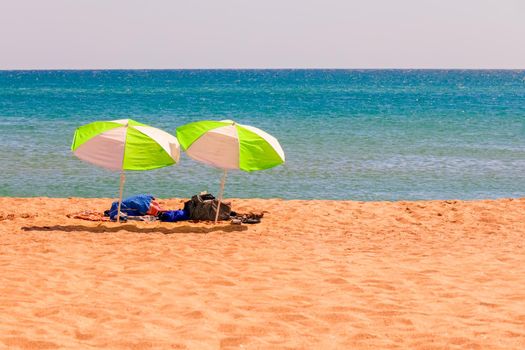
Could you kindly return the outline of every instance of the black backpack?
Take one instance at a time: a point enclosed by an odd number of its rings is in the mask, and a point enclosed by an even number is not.
[[[185,202],[184,207],[184,211],[189,212],[189,220],[205,220],[214,221],[217,212],[218,200],[211,194],[205,194],[201,195],[196,195],[192,196],[191,200]],[[221,202],[218,220],[230,220],[231,206],[229,203]]]

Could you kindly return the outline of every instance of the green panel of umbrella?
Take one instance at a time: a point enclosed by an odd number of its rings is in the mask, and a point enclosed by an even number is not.
[[[177,137],[181,146],[191,158],[201,162],[224,170],[219,195],[219,206],[217,210],[215,222],[217,222],[220,205],[222,199],[227,173],[231,168],[249,172],[259,170],[269,169],[285,162],[285,155],[277,139],[264,131],[251,126],[238,124],[230,120],[222,121],[202,121],[186,124],[176,129]]]
[[[180,155],[180,147],[176,137],[162,130],[128,119],[109,121],[97,121],[80,127],[76,130],[71,148],[74,154],[82,160],[113,171],[120,171],[120,188],[117,220],[120,220],[120,209],[126,170],[141,171],[160,168],[172,165],[178,162]]]

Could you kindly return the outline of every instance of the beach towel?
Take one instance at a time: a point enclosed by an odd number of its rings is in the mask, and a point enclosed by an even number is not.
[[[91,221],[107,221],[111,220],[107,217],[103,216],[103,214],[95,211],[80,211],[82,212],[71,213],[65,215],[69,218],[79,219]]]
[[[146,194],[142,194],[138,195],[132,196],[123,200],[121,206],[121,213],[124,213],[128,216],[136,216],[151,215],[156,216],[161,209],[159,204],[152,195]],[[118,207],[118,201],[113,202],[108,214],[109,214],[111,220],[115,220],[117,215]]]

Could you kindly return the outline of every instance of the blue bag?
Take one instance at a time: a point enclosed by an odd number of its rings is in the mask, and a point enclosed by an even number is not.
[[[150,208],[151,201],[155,199],[152,195],[144,194],[132,196],[123,200],[121,206],[121,213],[125,213],[129,216],[139,216],[146,215]],[[112,205],[109,214],[111,220],[115,220],[117,215],[118,209],[118,201],[112,202]]]
[[[160,213],[159,215],[159,219],[164,222],[175,222],[180,221],[189,220],[190,218],[189,214],[184,210],[173,210],[169,211],[165,211]]]

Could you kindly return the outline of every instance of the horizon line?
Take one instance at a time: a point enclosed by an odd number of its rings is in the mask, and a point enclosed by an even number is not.
[[[519,71],[525,71],[525,67],[521,68],[475,68],[471,67],[467,68],[456,67],[440,68],[403,67],[377,68],[363,68],[355,67],[351,68],[337,67],[272,67],[260,68],[256,67],[244,68],[220,67],[209,68],[203,67],[190,68],[184,67],[186,68],[10,68],[6,69],[0,68],[0,72],[25,71],[166,71],[217,70],[229,71],[238,70],[345,70],[366,71],[389,70],[401,70],[405,71],[410,70],[423,70],[430,71],[434,70],[465,71]]]

